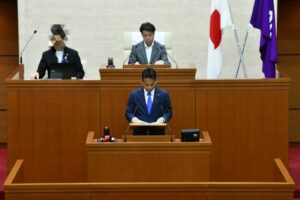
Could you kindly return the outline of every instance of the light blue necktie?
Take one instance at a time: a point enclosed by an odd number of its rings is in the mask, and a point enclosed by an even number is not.
[[[148,94],[147,105],[147,109],[149,114],[150,114],[152,106],[152,101],[151,94],[149,91],[148,93],[147,96]]]

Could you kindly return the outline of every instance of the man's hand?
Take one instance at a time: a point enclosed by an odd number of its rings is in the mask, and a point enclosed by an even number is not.
[[[159,117],[161,118],[158,118],[156,122],[159,123],[165,123],[165,119],[163,117]]]
[[[146,124],[148,123],[141,120],[136,117],[133,117],[131,121],[132,123],[139,124]]]
[[[31,78],[32,80],[39,79],[39,73],[37,72],[35,73],[31,76]]]
[[[164,61],[163,60],[159,60],[155,62],[155,65],[163,65],[164,63]]]

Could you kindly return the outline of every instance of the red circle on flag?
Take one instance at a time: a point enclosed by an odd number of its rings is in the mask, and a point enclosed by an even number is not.
[[[219,46],[221,42],[221,20],[221,16],[218,10],[214,10],[212,14],[211,13],[210,22],[210,38],[213,44],[214,44],[214,48],[217,49]]]

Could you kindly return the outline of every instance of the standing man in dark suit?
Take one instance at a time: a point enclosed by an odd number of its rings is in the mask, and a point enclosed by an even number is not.
[[[50,77],[50,71],[49,66],[54,65],[60,63],[65,64],[69,63],[70,64],[74,64],[74,67],[76,67],[76,77],[77,79],[81,79],[84,77],[85,73],[82,66],[80,57],[79,56],[77,51],[72,49],[65,46],[65,42],[67,39],[66,33],[63,29],[63,25],[59,24],[55,24],[51,26],[51,31],[53,35],[51,36],[50,40],[53,46],[48,50],[43,53],[42,57],[40,62],[36,73],[32,75],[32,79],[40,79],[44,77],[46,71],[47,69],[48,77]]]
[[[142,73],[142,83],[143,87],[135,90],[129,96],[127,105],[126,116],[128,121],[134,123],[143,124],[156,122],[157,123],[166,123],[171,119],[172,115],[172,109],[169,95],[166,90],[156,87],[157,82],[156,77],[156,71],[151,68],[146,68]]]
[[[153,24],[149,23],[143,23],[140,28],[140,31],[142,35],[143,39],[143,41],[133,46],[129,57],[129,64],[170,64],[168,60],[168,56],[165,47],[159,43],[154,40],[155,30],[156,30]]]

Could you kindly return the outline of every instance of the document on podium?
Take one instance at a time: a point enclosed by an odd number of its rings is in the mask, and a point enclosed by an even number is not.
[[[130,123],[129,126],[132,127],[150,127],[148,126],[155,127],[165,127],[168,125],[165,123],[154,122],[150,123],[145,122],[141,123]]]

